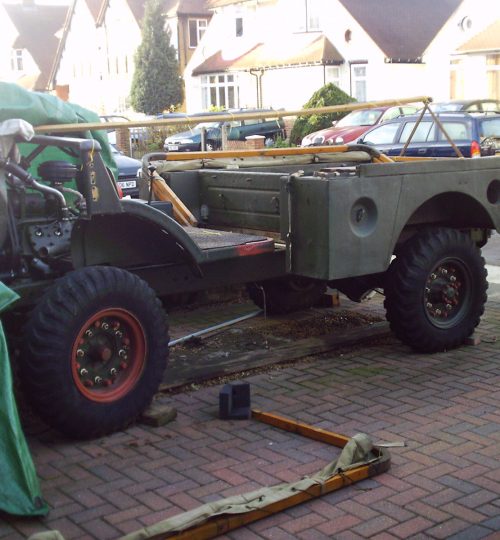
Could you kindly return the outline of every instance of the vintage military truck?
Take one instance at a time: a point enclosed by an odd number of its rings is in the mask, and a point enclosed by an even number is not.
[[[168,353],[168,324],[159,297],[231,283],[247,283],[252,298],[269,312],[282,312],[309,304],[329,285],[358,300],[368,289],[384,288],[387,317],[395,334],[416,351],[435,352],[459,346],[478,324],[486,301],[486,270],[479,248],[488,240],[490,230],[500,227],[500,158],[392,161],[368,146],[271,149],[244,153],[160,154],[145,156],[142,189],[147,200],[120,199],[112,178],[102,160],[98,141],[38,135],[30,139],[34,149],[19,165],[11,138],[1,137],[3,152],[0,162],[0,278],[21,296],[7,320],[8,335],[22,326],[19,361],[21,382],[26,395],[42,419],[71,437],[95,437],[126,426],[148,405],[164,374]],[[173,218],[177,205],[150,197],[156,184],[169,187],[198,221],[182,225]],[[39,165],[35,176],[26,170],[44,147],[62,149],[75,163],[51,159]],[[18,142],[26,136],[26,128],[13,130]]]

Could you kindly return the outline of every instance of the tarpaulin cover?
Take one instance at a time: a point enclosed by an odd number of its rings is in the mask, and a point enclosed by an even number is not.
[[[6,341],[1,322],[0,323],[0,484],[0,510],[11,514],[27,516],[45,515],[49,510],[42,498],[38,480],[29,449],[20,424],[13,390],[12,377]],[[0,281],[0,312],[16,300],[19,296]]]
[[[57,124],[92,123],[100,121],[99,115],[76,104],[65,102],[52,95],[28,91],[13,83],[0,82],[0,121],[16,118],[22,119],[34,126]],[[117,178],[116,165],[110,149],[106,130],[90,131],[82,130],[82,133],[64,134],[68,136],[80,138],[94,138],[100,143],[103,160]],[[38,156],[33,161],[30,173],[37,177],[37,168],[40,163],[50,160],[63,160],[77,163],[76,159],[54,147],[48,147]],[[22,155],[26,155],[33,150],[35,145],[24,143],[19,145]],[[53,132],[51,134],[58,135]]]
[[[199,525],[216,516],[231,514],[242,514],[265,508],[270,505],[288,498],[302,491],[306,492],[314,485],[324,485],[329,479],[342,472],[377,462],[381,457],[377,457],[372,453],[373,443],[368,435],[360,433],[354,436],[348,441],[337,460],[333,461],[315,474],[295,482],[266,487],[240,495],[233,496],[206,504],[126,535],[121,540],[146,540],[168,536],[169,534],[184,531],[194,526]]]

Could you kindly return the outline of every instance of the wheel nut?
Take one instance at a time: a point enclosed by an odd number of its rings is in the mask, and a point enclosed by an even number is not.
[[[116,337],[121,338],[123,335],[124,334],[120,331],[118,329],[115,333]]]
[[[441,311],[440,309],[436,309],[435,314],[438,316],[440,316],[442,312]]]
[[[93,333],[91,329],[87,329],[85,332],[85,335],[88,337],[92,337],[93,335]]]
[[[80,375],[83,376],[87,375],[88,374],[88,370],[87,370],[84,368],[83,367],[80,371]]]
[[[449,273],[447,271],[446,268],[442,268],[441,270],[441,274],[445,276]]]
[[[117,371],[116,368],[111,368],[110,373],[111,377],[112,376],[116,375]]]
[[[456,276],[452,275],[451,274],[450,278],[449,278],[452,283],[456,281]]]
[[[125,359],[127,358],[127,354],[126,350],[122,349],[120,349],[118,354],[119,354],[120,357]]]
[[[109,329],[109,324],[105,322],[102,325],[102,329],[107,330]]]
[[[85,353],[84,352],[82,349],[78,349],[76,355],[77,353],[77,356],[81,358],[82,357],[83,357]]]
[[[427,308],[430,309],[433,307],[432,303],[428,302],[426,305]]]
[[[432,280],[435,280],[437,276],[436,275],[435,273],[432,273],[430,276]]]
[[[452,310],[452,305],[448,303],[447,305],[446,303],[446,308],[448,311]]]
[[[97,375],[94,379],[94,381],[96,384],[100,384],[98,383],[102,382],[102,378],[98,376]]]

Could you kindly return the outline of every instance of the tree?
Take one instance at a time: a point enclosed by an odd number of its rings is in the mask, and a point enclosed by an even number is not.
[[[345,112],[315,115],[311,115],[306,117],[298,117],[293,127],[290,137],[290,142],[294,144],[300,144],[303,137],[310,133],[332,126],[332,121],[336,121],[345,116]],[[305,109],[346,104],[356,101],[356,100],[344,92],[332,83],[328,83],[315,92],[309,100],[303,107]]]
[[[162,0],[147,0],[142,27],[142,41],[135,55],[135,71],[133,76],[130,99],[132,107],[137,111],[150,115],[159,113],[166,109],[178,106],[183,100],[183,82],[180,76],[176,50],[170,43],[170,30],[166,28],[165,17]]]

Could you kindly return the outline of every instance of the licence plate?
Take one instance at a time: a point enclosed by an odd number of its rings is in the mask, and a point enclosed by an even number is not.
[[[124,189],[131,188],[135,188],[136,186],[136,181],[134,180],[130,180],[132,181],[118,181],[117,183],[120,188]]]
[[[167,149],[170,151],[177,151],[179,148],[179,146],[177,145],[167,145]]]

